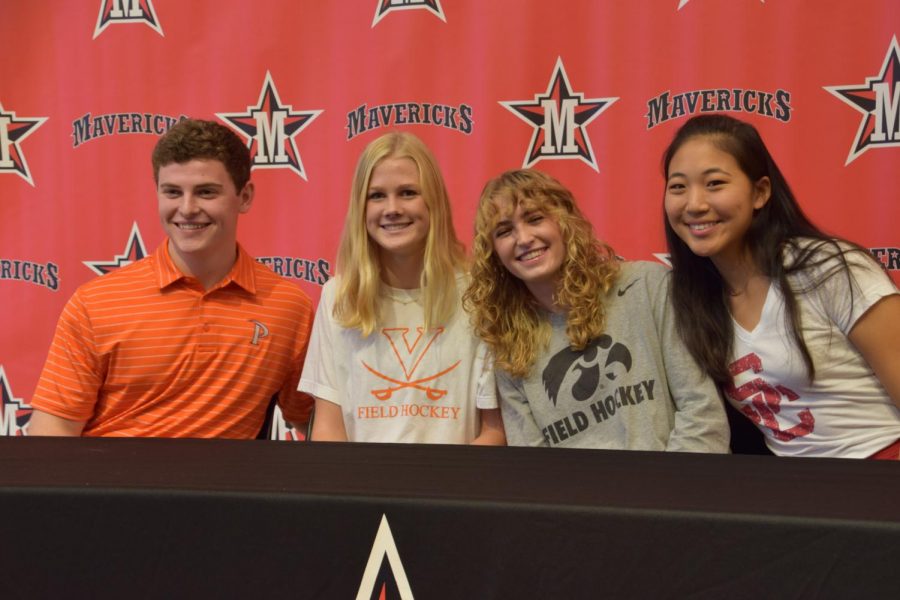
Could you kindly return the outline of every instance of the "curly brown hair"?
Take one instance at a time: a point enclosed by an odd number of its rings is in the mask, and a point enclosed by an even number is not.
[[[566,330],[572,349],[579,350],[604,332],[606,316],[602,298],[615,283],[619,269],[613,249],[596,239],[591,224],[580,211],[571,192],[553,177],[534,169],[509,171],[488,182],[482,192],[476,216],[471,282],[463,297],[464,306],[470,314],[474,330],[491,348],[496,366],[517,377],[527,376],[540,352],[549,342],[550,326],[546,313],[522,281],[514,276],[503,266],[494,249],[493,234],[498,220],[521,205],[528,209],[542,212],[558,224],[566,250],[554,299],[555,304],[566,310]]]
[[[159,139],[152,153],[152,161],[154,181],[158,182],[158,174],[161,167],[174,163],[182,164],[197,159],[209,159],[221,161],[228,172],[238,193],[242,190],[250,179],[251,161],[248,147],[237,134],[227,127],[217,122],[194,119],[184,119],[175,124]]]

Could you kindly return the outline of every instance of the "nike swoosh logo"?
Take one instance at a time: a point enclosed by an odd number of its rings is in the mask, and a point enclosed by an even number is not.
[[[638,280],[634,280],[625,287],[623,288],[619,288],[616,294],[620,297],[624,296],[625,294]]]

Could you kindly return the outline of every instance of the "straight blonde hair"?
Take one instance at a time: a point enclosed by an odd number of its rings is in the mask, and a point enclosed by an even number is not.
[[[417,136],[402,132],[392,132],[376,138],[363,151],[358,161],[352,183],[350,200],[338,253],[337,268],[339,283],[333,315],[340,325],[346,328],[358,329],[365,338],[374,331],[379,320],[381,273],[378,248],[368,235],[365,222],[367,198],[372,172],[378,163],[387,158],[410,158],[418,168],[421,194],[429,213],[429,230],[424,253],[424,265],[420,278],[426,328],[447,322],[455,313],[460,302],[456,284],[456,274],[465,266],[464,249],[454,230],[448,192],[436,160],[425,144]]]

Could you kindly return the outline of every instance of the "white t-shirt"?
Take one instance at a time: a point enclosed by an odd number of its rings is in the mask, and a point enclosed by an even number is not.
[[[333,310],[338,282],[332,278],[323,288],[299,386],[300,390],[341,406],[348,440],[362,442],[398,442],[462,444],[470,442],[478,435],[480,424],[478,409],[497,409],[494,377],[486,359],[487,347],[472,334],[467,315],[460,306],[449,323],[424,331],[424,314],[419,290],[401,290],[382,285],[382,306],[380,324],[370,336],[363,338],[357,329],[345,329],[334,320]],[[456,281],[461,293],[466,281],[460,275]]]
[[[900,439],[900,412],[866,362],[847,337],[857,320],[878,301],[899,291],[874,262],[851,252],[847,256],[855,281],[850,285],[845,272],[838,272],[812,291],[797,294],[804,339],[813,358],[816,374],[813,384],[809,386],[805,365],[785,323],[785,306],[781,289],[773,282],[770,286],[759,323],[752,331],[747,331],[735,322],[734,354],[730,366],[735,385],[725,390],[728,401],[760,427],[770,448],[776,455],[865,458]],[[791,284],[798,292],[821,277],[839,259],[835,258],[808,272],[792,277]]]

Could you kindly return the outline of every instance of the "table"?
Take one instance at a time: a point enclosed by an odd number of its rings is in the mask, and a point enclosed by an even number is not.
[[[586,450],[205,440],[0,438],[0,597],[9,598],[109,597],[150,598],[204,597],[379,598],[500,598],[900,598],[900,462]]]

